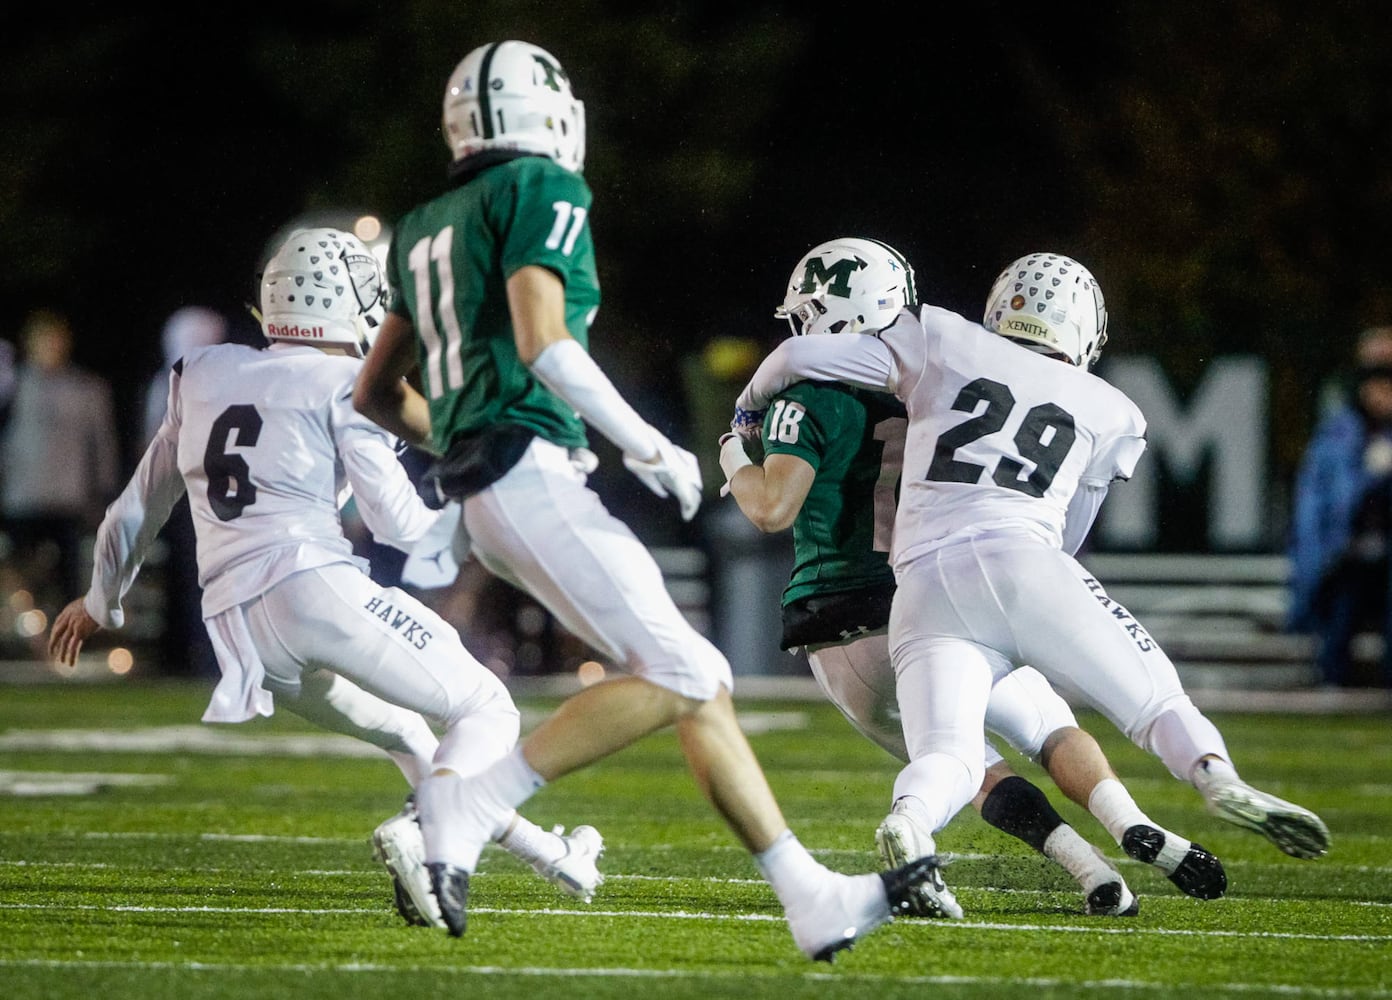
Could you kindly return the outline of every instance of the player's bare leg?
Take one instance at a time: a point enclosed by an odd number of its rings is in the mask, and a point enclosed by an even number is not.
[[[1226,874],[1220,861],[1206,849],[1167,830],[1154,822],[1140,809],[1115,774],[1094,737],[1077,727],[1065,727],[1050,735],[1045,742],[1040,759],[1061,791],[1073,801],[1090,811],[1131,858],[1158,867],[1180,891],[1195,898],[1210,899],[1221,897],[1227,888]]]
[[[1041,789],[1017,774],[1002,760],[987,768],[981,790],[973,801],[973,806],[988,823],[1024,841],[1068,871],[1082,888],[1086,898],[1086,910],[1090,915],[1133,916],[1138,912],[1139,904],[1116,867],[1097,849],[1085,840],[1062,818]]]

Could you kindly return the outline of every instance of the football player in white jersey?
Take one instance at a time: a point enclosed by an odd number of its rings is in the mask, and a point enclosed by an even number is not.
[[[122,601],[175,502],[187,491],[195,525],[204,620],[222,673],[203,721],[236,722],[273,714],[275,702],[329,729],[363,739],[388,753],[414,789],[438,765],[474,772],[510,751],[519,737],[519,713],[501,680],[468,653],[454,628],[408,593],[374,583],[343,532],[339,511],[351,491],[365,524],[383,541],[409,550],[436,522],[397,460],[391,436],[353,410],[351,390],[382,312],[383,282],[379,262],[355,236],[321,227],[292,232],[267,264],[261,283],[261,320],[268,348],[229,344],[193,349],[172,367],[166,415],[128,484],[106,514],[97,534],[91,587],[54,619],[49,653],[69,665],[94,631],[123,625]],[[595,864],[604,844],[592,826],[548,833],[517,815],[498,843],[571,895],[588,899],[601,878]],[[424,847],[410,797],[406,808],[374,831],[374,850],[393,877],[398,910],[408,922],[444,927],[424,865]],[[427,719],[444,731],[438,739]]]
[[[446,496],[460,502],[472,553],[489,571],[532,595],[572,632],[624,672],[575,694],[530,733],[508,757],[468,780],[444,766],[421,785],[420,804],[428,861],[451,934],[466,931],[470,873],[496,824],[545,784],[610,755],[657,730],[673,725],[690,769],[705,796],[749,852],[782,904],[795,944],[810,958],[827,960],[902,911],[909,890],[937,876],[936,860],[918,860],[892,873],[843,875],[818,862],[791,831],[735,715],[731,664],[675,607],[651,552],[586,483],[596,459],[587,446],[591,427],[623,452],[625,465],[658,496],[677,498],[684,520],[696,514],[702,494],[698,462],[632,410],[587,350],[601,297],[589,220],[593,196],[583,176],[585,117],[565,71],[551,53],[522,40],[506,40],[475,47],[454,68],[443,101],[443,132],[453,156],[450,186],[397,221],[388,265],[392,307],[353,396],[359,408],[412,445],[432,448],[442,456],[431,473]],[[404,378],[415,371],[424,393]]]
[[[1197,787],[1212,814],[1261,834],[1294,858],[1317,858],[1329,850],[1329,832],[1317,815],[1241,781],[1220,733],[1187,697],[1172,663],[1143,627],[1074,559],[1112,482],[1129,478],[1144,449],[1145,418],[1127,396],[1088,371],[1106,339],[1106,314],[1100,290],[1087,268],[1061,254],[1035,253],[1020,257],[1001,272],[990,294],[983,325],[933,305],[903,312],[880,333],[789,338],[767,357],[737,400],[734,428],[748,436],[771,399],[801,379],[837,380],[893,393],[906,405],[908,424],[903,475],[890,555],[897,583],[889,621],[889,640],[912,775],[922,794],[908,804],[922,850],[934,851],[934,835],[978,792],[985,771],[981,733],[992,685],[1024,664],[1085,698],[1139,746],[1157,755],[1175,777]]]
[[[762,461],[754,465],[736,433],[721,438],[721,464],[730,494],[753,523],[766,532],[792,529],[795,551],[793,574],[784,593],[783,648],[803,647],[820,686],[858,730],[905,763],[910,760],[900,720],[887,634],[893,574],[888,557],[907,421],[904,406],[893,396],[832,382],[796,382],[774,400],[761,428]],[[1045,768],[1069,797],[1095,814],[1130,857],[1158,866],[1182,891],[1198,898],[1218,898],[1227,889],[1224,868],[1208,851],[1162,828],[1140,811],[1091,735],[1079,727],[1069,706],[1032,667],[1020,667],[992,687],[986,727]],[[809,250],[795,266],[777,315],[787,320],[795,336],[878,332],[906,308],[918,307],[912,266],[898,251],[880,241],[854,237],[829,240]],[[971,803],[989,823],[1024,841],[1065,867],[1083,887],[1089,914],[1131,915],[1136,902],[1120,873],[1063,820],[1040,789],[1015,773],[989,741],[985,742],[986,781]],[[911,802],[921,795],[910,767],[894,787],[894,808],[876,832],[877,845],[887,868],[920,854]],[[922,899],[921,916],[961,916],[960,906],[949,895]]]

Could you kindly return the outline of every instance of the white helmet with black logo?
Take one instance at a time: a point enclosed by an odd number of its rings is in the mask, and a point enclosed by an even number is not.
[[[443,133],[456,161],[488,149],[545,155],[572,172],[582,171],[585,154],[585,120],[583,103],[573,96],[567,73],[548,51],[525,41],[510,40],[478,46],[466,55],[449,78],[443,104]]]
[[[271,341],[294,342],[319,347],[343,347],[356,356],[365,356],[385,316],[383,271],[377,257],[355,236],[334,228],[311,228],[292,231],[266,265],[261,282],[260,307],[262,330]]]
[[[1100,286],[1087,268],[1071,258],[1056,253],[1038,252],[1020,257],[1004,269],[996,280],[987,301],[983,322],[987,329],[1042,352],[1059,355],[1075,365],[1086,369],[1096,362],[1107,339],[1107,315]]]

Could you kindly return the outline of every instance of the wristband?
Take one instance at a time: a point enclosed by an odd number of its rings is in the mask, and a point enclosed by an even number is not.
[[[738,434],[732,432],[721,435],[720,442],[721,446],[720,451],[719,463],[727,481],[731,480],[739,469],[754,464],[745,451],[742,440]]]

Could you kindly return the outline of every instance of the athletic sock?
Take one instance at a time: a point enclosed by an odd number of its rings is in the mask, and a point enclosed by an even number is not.
[[[1100,885],[1116,879],[1119,873],[1085,840],[1068,824],[1062,823],[1050,833],[1041,852],[1065,869],[1077,881],[1084,892],[1089,893]]]
[[[531,864],[554,862],[565,854],[566,846],[558,834],[543,829],[519,814],[515,814],[508,830],[496,841],[499,845],[524,863]]]
[[[1088,810],[1103,826],[1119,845],[1128,829],[1139,824],[1154,826],[1146,815],[1141,811],[1120,781],[1114,778],[1101,780],[1095,787],[1089,797]]]
[[[814,886],[829,874],[828,869],[813,858],[791,830],[785,830],[767,849],[754,855],[754,859],[760,871],[786,909],[794,898],[810,894]]]

